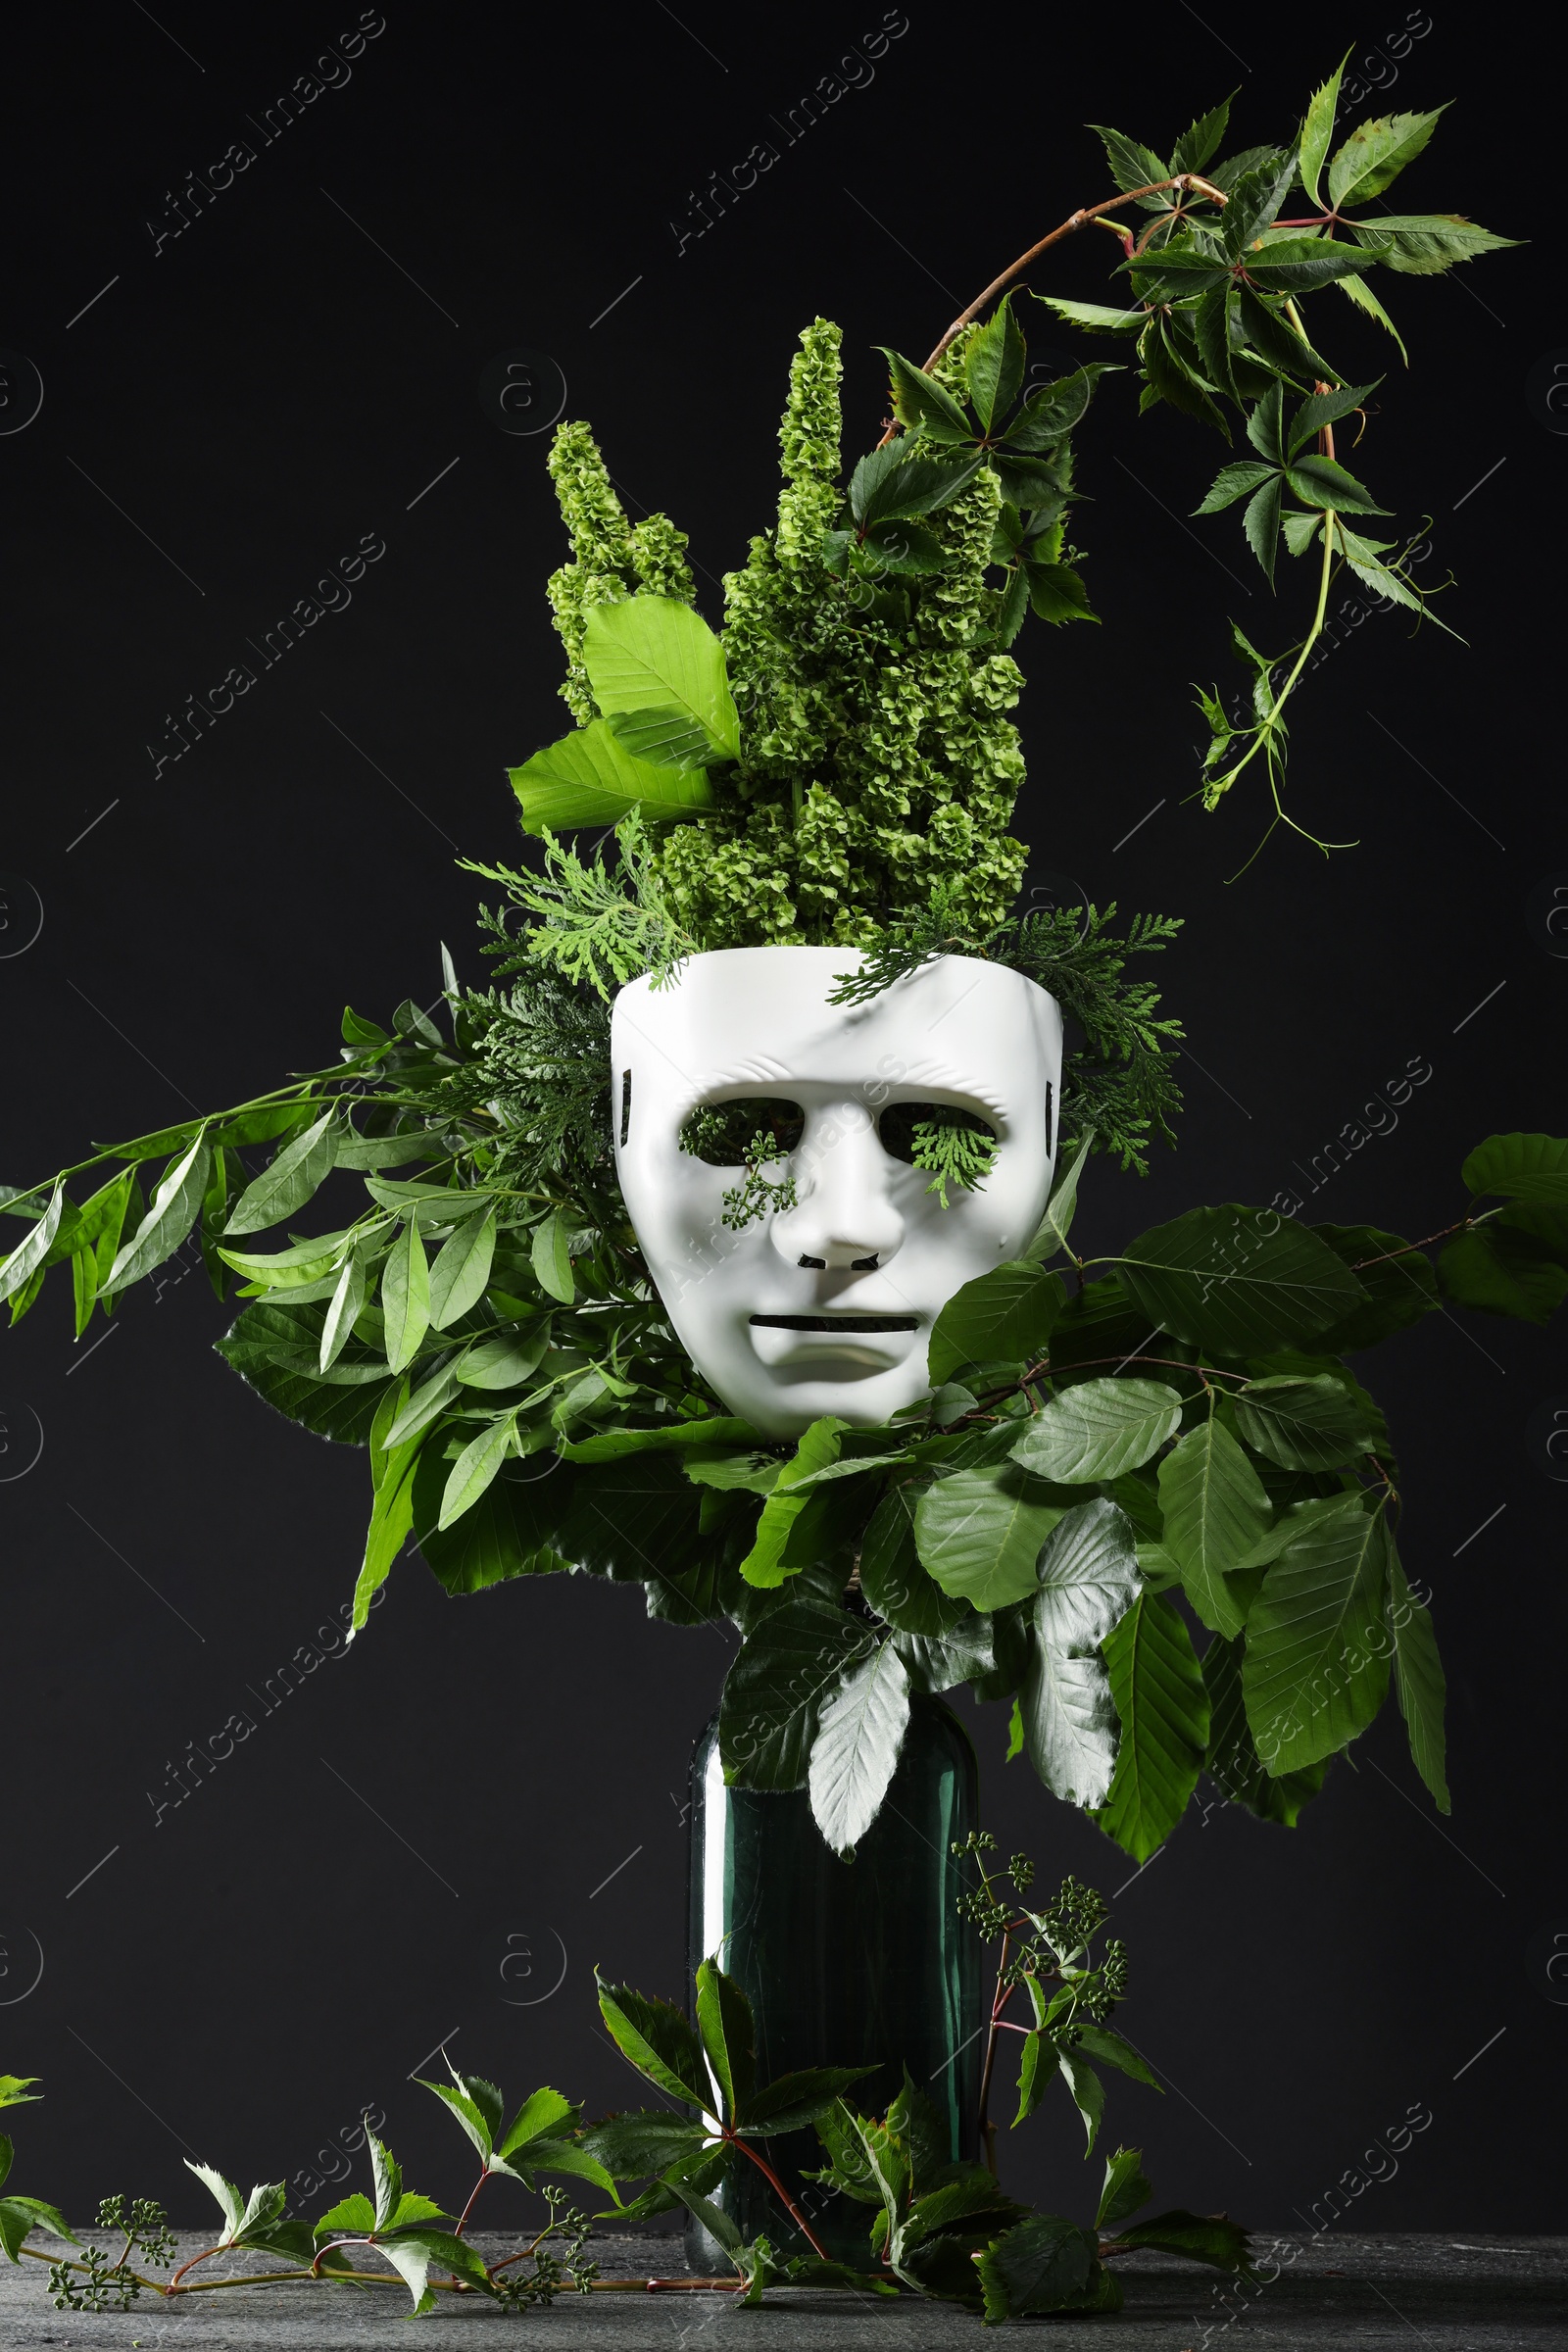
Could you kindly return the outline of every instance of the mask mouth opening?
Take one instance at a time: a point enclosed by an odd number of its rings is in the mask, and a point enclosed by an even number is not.
[[[751,1326],[808,1332],[864,1333],[913,1332],[920,1326],[916,1316],[845,1314],[753,1314],[748,1319]]]

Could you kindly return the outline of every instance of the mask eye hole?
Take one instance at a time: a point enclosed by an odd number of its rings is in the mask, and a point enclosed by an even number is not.
[[[899,1101],[886,1105],[878,1120],[879,1140],[889,1155],[906,1164],[926,1166],[932,1164],[929,1143],[932,1131],[957,1129],[988,1140],[994,1145],[998,1139],[994,1126],[980,1114],[950,1104],[913,1101]]]
[[[760,1135],[766,1140],[765,1160],[787,1158],[798,1147],[804,1134],[805,1114],[801,1105],[784,1097],[745,1097],[698,1105],[686,1118],[680,1132],[680,1150],[713,1167],[738,1170],[749,1163],[755,1137]]]

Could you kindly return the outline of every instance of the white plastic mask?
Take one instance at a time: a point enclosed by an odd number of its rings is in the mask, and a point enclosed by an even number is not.
[[[656,991],[645,977],[620,990],[613,1006],[612,1047],[618,1178],[650,1270],[680,1341],[730,1409],[771,1435],[794,1435],[825,1413],[861,1426],[878,1424],[926,1394],[928,1334],[940,1310],[961,1285],[1024,1250],[1050,1194],[1059,1089],[1062,1022],[1054,1000],[1017,972],[973,958],[939,957],[860,1007],[828,1004],[837,977],[861,961],[853,949],[789,947],[721,951],[691,957],[674,983]],[[745,1182],[740,1167],[711,1165],[681,1147],[682,1125],[697,1107],[772,1097],[783,1135],[800,1139],[765,1176],[795,1182],[796,1202],[727,1231],[723,1196]],[[926,1172],[897,1154],[910,1122],[898,1106],[923,1102],[954,1106],[986,1120],[997,1138],[994,1161],[978,1190],[952,1189],[944,1209]]]

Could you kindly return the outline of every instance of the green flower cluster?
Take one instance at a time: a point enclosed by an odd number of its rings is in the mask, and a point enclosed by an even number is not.
[[[834,574],[823,548],[840,507],[840,329],[819,318],[801,337],[780,435],[784,480],[776,530],[753,539],[745,567],[727,576],[724,653],[742,725],[743,759],[703,821],[669,829],[654,858],[672,916],[708,949],[758,944],[874,944],[890,920],[925,906],[938,882],[976,928],[1001,921],[1016,894],[1028,850],[1006,832],[1025,767],[1009,712],[1023,683],[1011,657],[986,647],[999,599],[984,583],[1000,507],[996,477],[984,471],[933,520],[947,563],[914,600]],[[586,425],[561,428],[550,459],[575,559],[550,582],[552,602],[570,666],[564,697],[580,720],[596,715],[579,654],[589,606],[639,591],[692,598],[681,537],[662,515],[629,527]]]

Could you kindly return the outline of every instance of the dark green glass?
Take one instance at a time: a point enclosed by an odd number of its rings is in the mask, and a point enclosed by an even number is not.
[[[880,1814],[849,1864],[830,1852],[814,1823],[807,1791],[767,1794],[724,1786],[714,1718],[695,1745],[692,1768],[689,1978],[703,1957],[714,1955],[748,1994],[756,2018],[758,2081],[818,2065],[875,2065],[849,2096],[861,2113],[882,2114],[901,2086],[904,2068],[948,2118],[954,2157],[973,2158],[980,2048],[979,1950],[974,1933],[959,1921],[956,1899],[973,1872],[950,1851],[978,1825],[976,1759],[965,1730],[945,1704],[917,1695],[897,1772]],[[875,2208],[832,2194],[801,2176],[826,2162],[813,2131],[769,2138],[763,2149],[831,2257],[868,2267],[867,2232]],[[756,2165],[737,2157],[714,2198],[750,2238],[762,2233],[783,2255],[810,2252]],[[729,2268],[708,2232],[693,2222],[687,2230],[687,2261],[703,2273]]]

